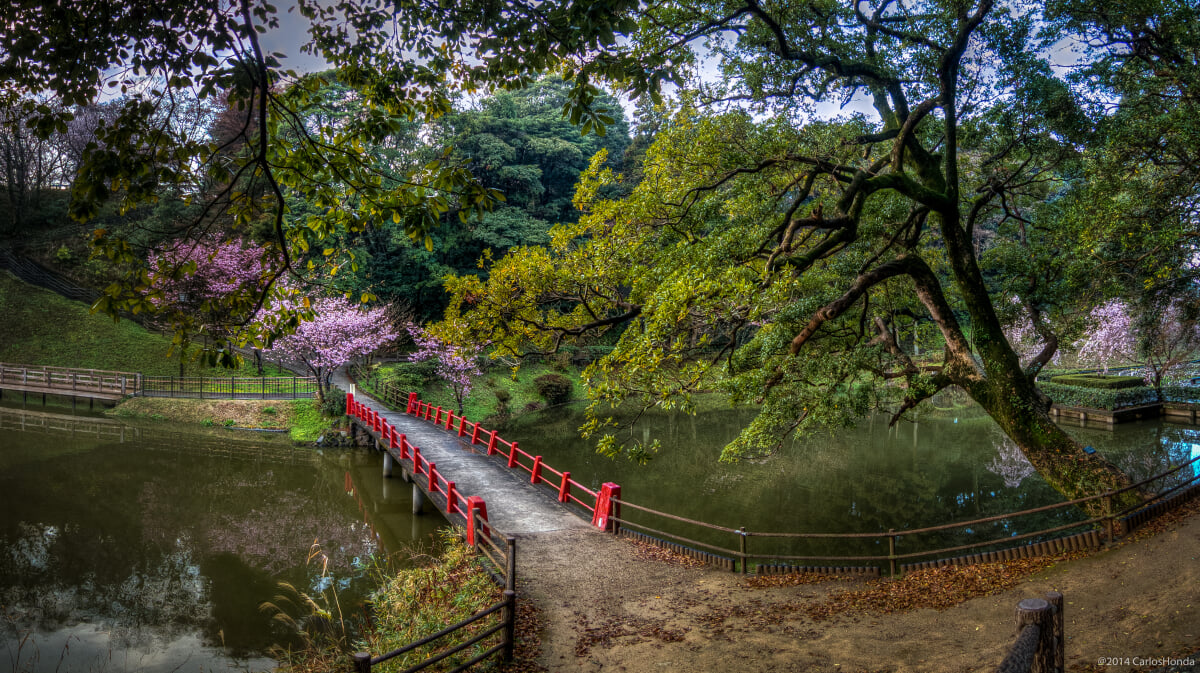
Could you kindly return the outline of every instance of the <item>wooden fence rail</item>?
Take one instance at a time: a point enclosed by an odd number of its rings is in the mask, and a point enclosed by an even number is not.
[[[69,394],[92,394],[101,396],[116,397],[133,394],[139,389],[142,378],[140,373],[128,372],[4,363],[0,363],[0,387],[7,386],[30,391]]]

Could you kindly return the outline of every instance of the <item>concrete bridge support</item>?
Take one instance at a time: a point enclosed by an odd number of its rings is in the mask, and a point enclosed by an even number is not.
[[[412,485],[412,513],[415,515],[419,515],[423,514],[423,508],[426,498],[425,494],[415,482]]]

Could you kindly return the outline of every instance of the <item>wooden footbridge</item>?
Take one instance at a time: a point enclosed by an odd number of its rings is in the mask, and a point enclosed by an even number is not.
[[[256,400],[312,398],[316,396],[316,380],[312,377],[195,377],[149,376],[136,372],[0,363],[0,400],[6,394],[20,394],[22,401],[27,402],[30,396],[40,396],[44,404],[48,395],[72,397],[73,404],[77,399],[88,399],[91,406],[95,401],[116,402],[129,396],[163,397],[201,399],[252,399]]]
[[[44,403],[47,395],[60,395],[88,399],[90,404],[96,400],[117,401],[140,390],[143,378],[140,373],[27,365],[0,363],[0,397],[6,392],[19,392],[26,401],[30,394],[41,396]]]

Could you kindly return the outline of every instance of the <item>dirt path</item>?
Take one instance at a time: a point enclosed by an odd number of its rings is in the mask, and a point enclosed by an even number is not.
[[[1016,586],[993,595],[970,599],[943,610],[919,609],[890,614],[857,610],[837,610],[823,618],[833,603],[844,603],[848,591],[880,590],[888,581],[839,580],[764,588],[735,574],[651,559],[650,548],[589,530],[566,530],[526,537],[519,542],[520,591],[538,606],[543,623],[540,665],[551,671],[699,672],[704,671],[991,671],[1002,659],[1014,635],[1013,612],[1016,601],[1057,589],[1065,594],[1068,669],[1124,671],[1151,669],[1154,665],[1095,666],[1100,657],[1151,659],[1200,651],[1200,515],[1191,514],[1159,533],[1082,559],[1060,562],[1016,581]]]

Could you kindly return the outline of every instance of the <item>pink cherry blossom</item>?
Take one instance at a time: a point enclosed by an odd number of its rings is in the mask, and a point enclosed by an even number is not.
[[[364,308],[340,297],[319,299],[312,303],[312,319],[300,322],[293,333],[276,339],[264,353],[270,356],[303,364],[318,381],[319,398],[323,401],[330,385],[329,380],[336,369],[354,359],[370,355],[397,338],[398,332],[392,324],[386,307]]]
[[[478,362],[481,347],[450,344],[417,325],[409,323],[406,328],[418,350],[408,356],[409,361],[414,362],[433,360],[437,363],[436,373],[451,390],[455,397],[460,416],[463,412],[463,404],[473,385],[473,381],[483,375]]]

